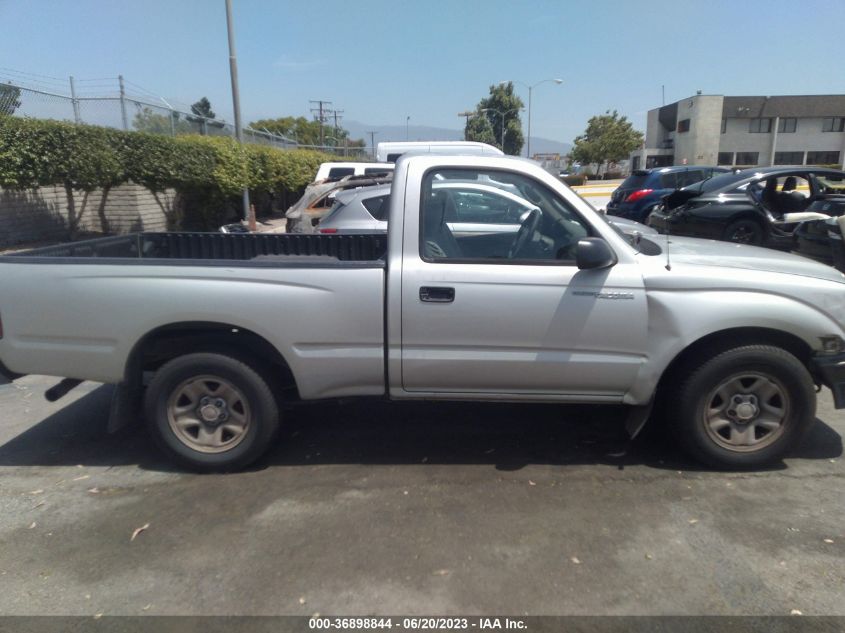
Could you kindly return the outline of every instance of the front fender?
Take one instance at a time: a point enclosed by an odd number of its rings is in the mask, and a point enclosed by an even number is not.
[[[820,349],[819,337],[832,334],[845,337],[842,327],[825,311],[795,298],[760,291],[718,290],[701,289],[681,291],[660,290],[647,292],[647,302],[649,314],[648,342],[647,349],[651,350],[647,360],[641,367],[634,384],[624,399],[626,404],[643,404],[651,398],[663,374],[672,361],[687,348],[707,336],[741,328],[759,328],[797,337],[812,350]]]

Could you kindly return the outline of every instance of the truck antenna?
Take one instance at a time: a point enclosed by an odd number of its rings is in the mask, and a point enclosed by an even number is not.
[[[671,233],[671,224],[669,221],[669,217],[667,214],[666,219],[666,227],[667,232],[666,249],[666,262],[665,267],[667,271],[671,271],[670,251]],[[665,208],[665,201],[664,206]]]

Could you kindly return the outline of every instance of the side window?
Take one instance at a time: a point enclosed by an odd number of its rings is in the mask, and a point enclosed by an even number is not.
[[[362,200],[363,205],[374,219],[380,221],[384,221],[389,207],[389,195],[375,197]]]
[[[330,179],[340,179],[346,176],[354,175],[354,168],[342,168],[336,167],[330,169],[328,177]]]
[[[685,187],[700,181],[704,179],[704,172],[701,170],[689,170],[680,174],[679,173],[678,188]]]
[[[782,193],[792,193],[807,198],[810,194],[810,186],[809,182],[805,177],[798,175],[794,176],[789,176],[778,178],[777,190]]]
[[[423,182],[420,216],[421,228],[421,255],[425,260],[437,263],[455,260],[495,264],[513,262],[530,263],[540,261],[573,265],[578,240],[591,235],[589,226],[557,193],[531,178],[513,172],[439,169],[428,172]]]
[[[364,168],[364,175],[388,175],[392,174],[394,170],[392,168],[381,167],[377,168]]]
[[[683,185],[678,184],[679,178],[678,180],[679,173],[665,173],[660,175],[661,188],[666,189],[676,189]]]

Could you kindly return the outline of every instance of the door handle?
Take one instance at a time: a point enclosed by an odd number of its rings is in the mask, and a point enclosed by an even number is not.
[[[420,300],[424,302],[447,303],[453,302],[455,297],[455,289],[450,287],[425,287],[420,287],[419,294]]]

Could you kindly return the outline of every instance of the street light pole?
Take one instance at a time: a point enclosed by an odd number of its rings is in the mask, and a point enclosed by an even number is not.
[[[503,152],[504,152],[505,128],[505,122],[506,116],[512,112],[520,111],[520,108],[514,108],[507,111],[503,113],[497,109],[489,108],[485,108],[480,111],[483,112],[492,111],[497,113],[501,118],[501,136],[500,140]]]
[[[518,83],[528,88],[528,130],[526,156],[530,158],[531,123],[532,101],[532,93],[534,88],[544,83],[553,82],[558,85],[562,84],[564,80],[557,78],[551,78],[542,80],[532,85],[530,85],[520,81],[503,81],[498,85],[504,85],[510,83]]]
[[[406,141],[410,140],[409,139],[409,122],[411,117],[407,115],[406,120]]]
[[[229,51],[230,70],[236,137],[240,145],[243,143],[243,134],[240,107],[236,51],[235,48],[235,39],[232,15],[232,5],[231,0],[225,0]],[[243,215],[245,220],[250,224],[255,224],[250,212],[249,192],[248,188],[244,188],[242,193],[243,209]]]

